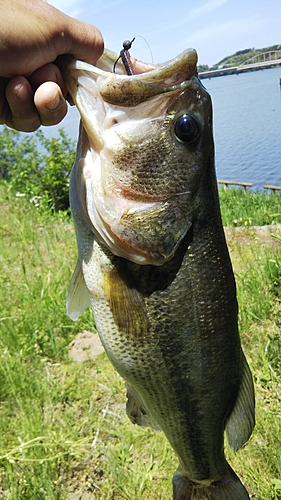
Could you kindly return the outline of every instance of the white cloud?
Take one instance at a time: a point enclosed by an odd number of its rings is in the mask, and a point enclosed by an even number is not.
[[[105,0],[107,1],[101,0],[48,0],[48,2],[58,9],[72,17],[83,19],[84,21],[91,22],[91,18],[95,16],[96,14],[106,10],[114,13],[114,7],[127,1],[128,0]]]
[[[257,15],[254,15],[250,17],[241,19],[234,19],[224,22],[219,22],[210,24],[201,29],[189,34],[189,36],[181,40],[179,50],[182,50],[187,47],[195,47],[199,55],[199,63],[206,63],[210,65],[217,63],[224,57],[242,49],[259,46],[260,34],[267,31],[268,20]]]
[[[82,3],[77,0],[48,0],[48,4],[49,3],[55,7],[63,12],[68,14],[78,9],[79,4],[81,4]]]
[[[176,19],[175,23],[171,18],[169,25],[169,29],[170,31],[178,27],[186,25],[189,26],[189,23],[194,22],[194,19],[199,18],[199,20],[205,16],[216,10],[224,4],[230,1],[228,0],[211,0],[204,3],[204,4],[189,11],[187,16],[181,16],[179,19],[177,13],[174,19]],[[165,23],[161,24],[158,28],[154,29],[149,32],[145,32],[144,36],[149,36],[153,35],[167,32],[167,22],[165,19]]]
[[[92,13],[96,13],[105,10],[112,9],[116,6],[125,2],[127,1],[125,0],[114,0],[111,2],[106,2],[99,0],[98,0],[94,3],[96,4],[91,4],[91,7]]]
[[[181,42],[185,46],[190,43],[195,43],[200,42],[205,44],[212,41],[220,39],[222,44],[227,40],[234,38],[237,40],[241,40],[246,33],[248,39],[249,38],[256,33],[259,33],[261,29],[265,27],[266,21],[258,16],[252,16],[251,18],[235,19],[220,23],[215,23],[208,25],[202,29],[191,34]]]
[[[215,10],[221,6],[222,5],[228,2],[230,0],[210,0],[201,6],[191,10],[188,16],[185,20],[187,21],[193,18],[200,16],[205,15]]]

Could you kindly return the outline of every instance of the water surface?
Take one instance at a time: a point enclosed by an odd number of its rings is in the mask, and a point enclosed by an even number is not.
[[[231,75],[201,80],[212,97],[214,114],[214,135],[216,151],[216,161],[217,175],[219,179],[252,182],[255,189],[260,189],[265,184],[281,185],[281,89],[280,85],[281,67],[277,67],[272,69],[262,70],[235,75]]]

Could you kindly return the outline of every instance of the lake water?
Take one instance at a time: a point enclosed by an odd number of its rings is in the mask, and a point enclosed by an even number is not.
[[[281,186],[281,88],[280,84],[281,66],[276,68],[201,80],[212,97],[214,118],[214,135],[216,151],[216,161],[217,177],[220,179],[247,182],[252,182],[255,189],[261,189],[264,184],[272,184]]]
[[[217,175],[219,179],[254,183],[253,189],[262,189],[263,184],[271,184],[281,186],[281,88],[280,84],[281,66],[271,69],[262,70],[236,75],[231,75],[201,80],[212,97],[214,113],[214,133],[216,153],[216,161]],[[72,138],[76,140],[79,120],[76,108],[70,108],[68,116],[61,124]],[[44,132],[49,136],[50,131],[44,128]]]

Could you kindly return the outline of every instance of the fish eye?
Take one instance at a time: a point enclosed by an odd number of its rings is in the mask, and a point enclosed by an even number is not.
[[[174,132],[175,130],[176,137],[180,142],[189,143],[193,142],[197,139],[200,132],[200,125],[197,119],[194,115],[184,114],[178,117],[175,123]]]

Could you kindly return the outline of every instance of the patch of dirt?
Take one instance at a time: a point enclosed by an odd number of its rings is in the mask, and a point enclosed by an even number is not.
[[[281,240],[281,226],[273,225],[269,225],[267,226],[262,226],[240,227],[228,227],[224,228],[227,241],[229,245],[238,243],[243,244],[249,245],[256,244],[276,249],[281,249],[281,244],[275,236],[278,236]]]
[[[233,266],[235,272],[245,270],[250,263],[257,262],[258,256],[268,251],[272,252],[272,256],[281,251],[281,226],[272,225],[270,226],[235,227],[229,227],[225,228],[225,233],[228,247]]]
[[[103,480],[103,472],[99,458],[94,463],[91,461],[77,463],[77,466],[73,468],[72,473],[72,477],[67,479],[67,500],[98,500],[100,496],[98,483]]]
[[[70,492],[67,498],[69,499],[67,500],[93,500],[93,493],[91,492],[84,491],[82,487],[80,487],[74,492]]]
[[[79,333],[76,337],[70,344],[68,350],[69,356],[71,360],[81,363],[93,359],[97,358],[100,354],[104,352],[104,349],[98,335],[85,330],[83,332]]]

